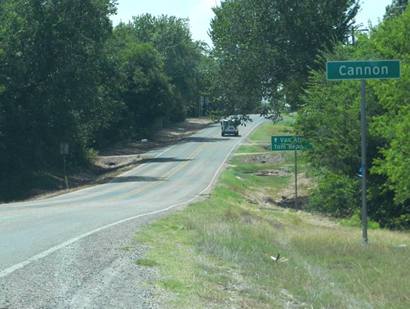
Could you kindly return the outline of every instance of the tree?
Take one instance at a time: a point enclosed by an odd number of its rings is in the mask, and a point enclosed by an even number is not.
[[[410,180],[408,173],[410,141],[408,132],[410,128],[409,89],[410,75],[409,58],[410,52],[407,38],[410,33],[410,10],[408,9],[396,18],[388,19],[372,31],[370,38],[362,36],[355,47],[341,45],[332,53],[325,54],[325,59],[400,59],[402,64],[402,75],[400,80],[384,81],[371,81],[367,82],[369,134],[367,160],[369,163],[368,196],[370,216],[384,227],[397,228],[410,228]],[[358,173],[360,164],[359,121],[359,83],[350,81],[334,83],[330,83],[325,80],[324,68],[312,71],[307,91],[303,99],[304,105],[299,115],[298,124],[299,133],[308,138],[313,143],[313,148],[307,152],[318,178],[319,184],[312,197],[312,207],[339,215],[348,215],[358,211],[360,204],[353,201],[359,196]]]
[[[70,166],[88,165],[93,147],[100,147],[116,140],[150,134],[159,127],[161,122],[182,120],[188,112],[192,112],[197,106],[199,95],[208,91],[199,87],[209,88],[209,76],[206,72],[207,58],[201,43],[192,40],[186,20],[168,16],[154,17],[147,15],[137,17],[132,23],[119,25],[114,32],[108,15],[115,13],[116,0],[0,0],[0,165],[0,197],[9,197],[27,191],[36,175],[41,176],[50,171],[57,171],[61,165],[59,143],[67,141],[70,145]]]
[[[127,132],[146,133],[151,131],[156,120],[163,118],[168,117],[172,106],[172,100],[174,95],[172,86],[164,70],[164,65],[162,57],[159,53],[151,44],[145,43],[138,43],[133,35],[133,28],[125,25],[120,25],[115,31],[115,37],[120,46],[115,49],[115,53],[117,56],[117,67],[120,73],[121,79],[121,88],[115,90],[119,92],[120,100],[126,104],[126,113],[123,117],[126,127]]]
[[[410,48],[407,38],[410,34],[410,10],[409,8],[396,18],[387,20],[377,29],[373,35],[371,48],[377,51],[381,58],[392,58],[401,60],[402,71],[402,75],[400,80],[387,83],[380,87],[374,88],[385,111],[376,121],[375,131],[388,141],[382,151],[383,157],[377,161],[377,166],[375,172],[388,176],[388,185],[395,193],[395,198],[398,203],[410,203],[410,178],[408,177],[409,151],[409,146],[410,141],[408,132],[410,115],[409,103],[410,91],[408,87],[410,80],[409,62],[410,60]]]
[[[148,13],[134,18],[132,25],[134,30],[137,41],[152,44],[158,51],[164,59],[164,68],[167,75],[170,79],[171,84],[174,85],[173,107],[170,116],[171,120],[180,120],[184,118],[187,112],[192,106],[196,107],[199,99],[199,77],[198,68],[201,57],[201,48],[199,43],[192,40],[187,20],[165,15],[158,17],[154,17]]]
[[[393,0],[392,4],[387,6],[386,9],[385,16],[384,14],[384,19],[388,19],[396,17],[402,14],[406,9],[408,5],[408,0]]]
[[[231,86],[232,90],[227,98],[223,99],[226,103],[235,92],[247,98],[243,101],[265,98],[276,102],[282,98],[295,109],[300,104],[299,97],[306,82],[309,70],[316,67],[316,56],[323,50],[331,50],[335,42],[344,41],[353,23],[359,7],[357,1],[349,0],[321,0],[295,1],[291,2],[283,0],[227,0],[214,10],[216,15],[211,24],[211,34],[215,47],[215,56],[221,62],[222,73],[228,72],[233,78]]]
[[[312,71],[305,94],[302,98],[304,104],[298,115],[297,128],[298,133],[308,139],[314,145],[307,153],[308,159],[312,166],[313,173],[317,176],[318,186],[313,190],[309,206],[316,210],[339,216],[351,216],[359,212],[360,182],[360,123],[359,119],[360,93],[360,83],[355,81],[327,82],[324,68]],[[376,220],[385,225],[387,221],[382,220],[381,210],[391,209],[392,201],[389,197],[390,192],[380,189],[387,179],[383,176],[370,174],[368,179],[369,195],[369,213],[372,219]],[[324,58],[329,60],[362,59],[361,54],[368,45],[360,42],[358,48],[341,45],[332,53],[325,54]],[[368,116],[370,127],[374,126],[374,119],[383,114],[383,108],[378,101],[373,88],[370,83],[367,90],[367,99],[369,103]],[[372,130],[368,137],[368,161],[371,170],[374,166],[374,159],[379,156],[378,150],[385,145],[385,140]]]
[[[110,122],[110,102],[105,100],[106,87],[103,83],[104,46],[111,33],[111,22],[108,16],[114,12],[114,3],[109,0],[50,0],[46,1],[34,0],[5,0],[0,3],[2,14],[0,25],[4,54],[1,61],[2,73],[1,82],[6,88],[0,95],[4,118],[1,125],[2,139],[8,152],[2,154],[2,161],[7,163],[1,172],[22,179],[30,179],[26,175],[48,166],[55,166],[59,160],[59,143],[65,141],[71,144],[73,162],[84,160],[88,146],[92,144],[96,132]],[[13,188],[13,180],[5,183]]]

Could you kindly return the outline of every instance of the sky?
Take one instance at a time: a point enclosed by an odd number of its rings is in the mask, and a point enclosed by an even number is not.
[[[220,0],[147,0],[143,1],[139,0],[118,0],[118,11],[117,15],[112,17],[114,24],[118,24],[120,21],[127,22],[134,16],[146,13],[157,15],[165,14],[190,19],[191,34],[195,40],[201,40],[211,44],[211,40],[208,35],[210,22],[213,17],[212,8],[220,3]],[[370,21],[373,26],[378,24],[379,21],[383,16],[385,12],[385,7],[393,1],[391,0],[361,0],[361,10],[356,18],[357,22],[362,24],[367,27]],[[304,1],[302,0],[288,0],[291,1]]]

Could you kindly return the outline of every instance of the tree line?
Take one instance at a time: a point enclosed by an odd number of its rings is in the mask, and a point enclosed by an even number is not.
[[[369,135],[367,159],[369,163],[368,197],[370,217],[382,226],[392,228],[410,228],[410,179],[409,175],[410,133],[409,87],[410,77],[410,47],[409,43],[410,31],[410,10],[405,8],[400,1],[395,1],[387,9],[384,21],[378,26],[370,29],[370,35],[361,35],[356,45],[338,45],[334,52],[322,54],[321,63],[326,60],[369,59],[397,59],[401,61],[402,73],[401,79],[389,81],[367,81]],[[335,83],[326,82],[323,68],[312,71],[306,91],[302,99],[304,103],[299,116],[298,125],[300,132],[310,139],[315,147],[309,151],[309,158],[315,168],[319,181],[311,199],[311,208],[342,216],[359,216],[360,186],[360,124],[359,120],[360,86],[358,82],[347,81]]]
[[[211,23],[211,35],[214,45],[213,56],[218,65],[216,67],[218,71],[215,75],[218,81],[215,85],[213,102],[218,102],[227,109],[244,111],[254,109],[260,101],[264,101],[268,114],[276,113],[287,104],[293,110],[297,110],[300,105],[300,95],[307,80],[310,70],[319,67],[315,60],[321,50],[331,50],[337,42],[345,41],[353,25],[355,16],[359,8],[357,1],[349,0],[310,0],[298,1],[276,0],[227,0],[214,10],[215,16]]]
[[[200,94],[206,93],[207,47],[203,43],[194,41],[191,36],[187,20],[168,16],[155,17],[147,14],[138,16],[128,23],[122,23],[113,28],[110,16],[116,12],[116,0],[0,0],[0,199],[5,200],[13,197],[30,187],[34,177],[40,173],[61,169],[60,143],[70,144],[69,162],[72,167],[88,164],[96,149],[122,139],[147,137],[157,128],[165,124],[182,120],[188,115],[196,113]]]
[[[276,120],[283,110],[298,111],[297,132],[309,139],[314,147],[306,153],[317,186],[311,193],[308,208],[337,216],[359,220],[360,200],[360,83],[352,81],[333,83],[326,81],[325,66],[327,60],[368,59],[400,59],[402,64],[402,79],[394,81],[372,81],[368,83],[368,120],[370,129],[368,159],[370,170],[368,197],[370,217],[383,227],[396,228],[410,228],[410,179],[408,171],[410,152],[409,74],[410,36],[410,11],[407,0],[394,0],[386,9],[384,19],[379,26],[369,28],[369,34],[361,34],[362,25],[357,25],[355,21],[360,5],[359,1],[327,0],[288,1],[283,0],[225,0],[215,10],[215,17],[211,24],[211,34],[214,44],[213,61],[217,63],[215,78],[220,80],[212,88],[213,100],[229,111],[253,109],[262,101],[261,111]]]
[[[358,217],[360,194],[359,85],[355,82],[328,83],[325,79],[324,67],[327,60],[362,59],[400,59],[402,63],[402,79],[395,81],[372,81],[368,83],[368,117],[370,128],[368,159],[370,170],[368,199],[371,219],[388,228],[410,228],[410,178],[408,172],[410,148],[409,75],[410,11],[407,0],[395,0],[387,7],[383,22],[365,35],[360,35],[355,20],[359,7],[358,0],[225,0],[215,9],[210,31],[214,47],[192,40],[187,20],[168,16],[139,15],[130,22],[113,26],[109,18],[116,11],[116,0],[0,0],[0,200],[10,199],[26,190],[37,175],[61,169],[60,142],[70,144],[69,162],[73,166],[87,165],[97,149],[120,139],[146,137],[164,124],[181,120],[198,112],[199,96],[209,97],[209,109],[217,115],[242,114],[258,111],[275,120],[284,111],[298,111],[297,132],[312,141],[313,148],[306,153],[317,183],[310,197],[308,208],[343,217]]]

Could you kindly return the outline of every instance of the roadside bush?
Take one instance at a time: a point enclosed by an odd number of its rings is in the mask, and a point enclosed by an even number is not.
[[[350,178],[344,175],[339,175],[328,171],[318,179],[318,185],[312,192],[308,207],[311,210],[319,211],[325,213],[336,216],[345,217],[352,216],[359,206],[359,201],[358,190],[359,184],[358,180]]]
[[[361,214],[359,210],[357,210],[351,217],[346,219],[342,219],[340,222],[341,225],[349,227],[353,227],[360,228],[361,226]],[[370,220],[368,222],[368,228],[373,230],[378,229],[380,228],[380,224],[374,221]]]
[[[356,46],[339,45],[332,53],[325,54],[318,61],[323,64],[321,70],[312,71],[307,89],[303,98],[304,106],[298,114],[297,133],[309,139],[313,147],[307,153],[308,159],[318,176],[318,187],[313,193],[310,207],[333,215],[351,217],[352,211],[359,207],[360,184],[357,175],[360,165],[360,114],[359,110],[360,96],[360,83],[356,81],[327,82],[324,70],[326,60],[369,59],[400,59],[402,68],[401,79],[384,81],[379,80],[367,82],[367,117],[369,125],[367,158],[369,173],[367,194],[370,218],[379,223],[381,227],[396,229],[410,229],[410,179],[408,171],[410,148],[410,111],[409,107],[410,89],[410,46],[407,41],[410,31],[410,7],[401,16],[384,21],[377,28],[373,28],[369,37],[360,37]]]

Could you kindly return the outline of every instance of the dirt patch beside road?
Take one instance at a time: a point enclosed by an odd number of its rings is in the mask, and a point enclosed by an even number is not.
[[[270,170],[263,170],[256,173],[256,174],[254,175],[263,177],[276,176],[281,177],[290,175],[290,171],[289,170],[285,168],[280,168],[282,169]]]
[[[206,118],[189,118],[183,122],[175,124],[167,128],[162,129],[150,139],[122,141],[111,147],[100,151],[93,164],[86,168],[75,171],[69,171],[68,181],[70,189],[65,191],[65,185],[64,176],[59,172],[48,172],[39,174],[33,182],[33,186],[22,199],[36,199],[55,196],[89,186],[104,183],[110,181],[115,177],[120,174],[135,167],[145,159],[144,153],[159,148],[175,144],[187,138],[202,129],[206,128],[214,122]]]
[[[146,152],[154,149],[174,144],[210,125],[213,122],[206,118],[188,118],[186,121],[176,124],[171,127],[160,130],[152,139],[143,139],[136,141],[123,141],[111,147],[101,151],[96,160],[95,165],[104,169],[111,169],[125,166],[141,159],[141,155]]]
[[[261,164],[270,163],[276,163],[281,162],[282,158],[281,154],[274,155],[271,153],[262,153],[264,154],[260,154],[248,155],[240,156],[240,161],[243,163],[263,163]]]

